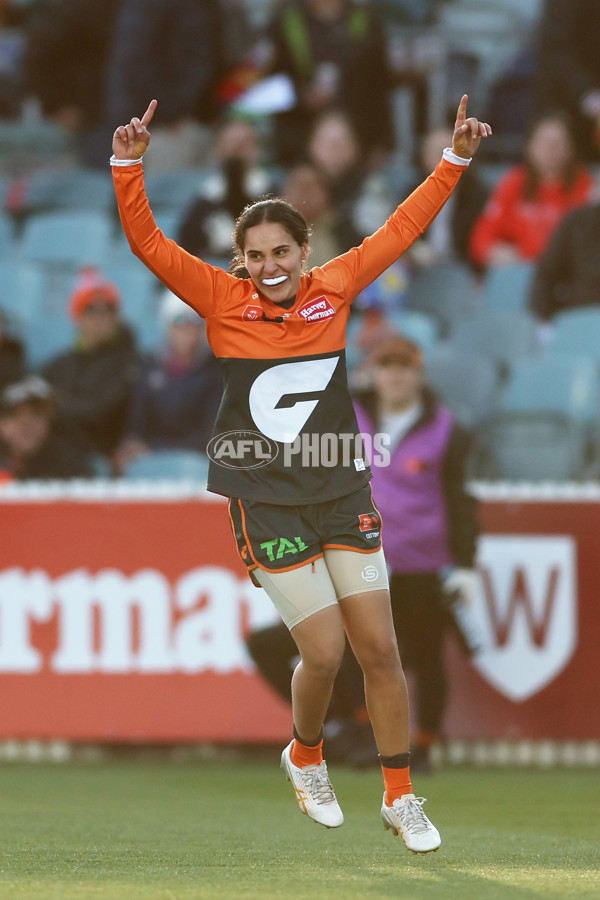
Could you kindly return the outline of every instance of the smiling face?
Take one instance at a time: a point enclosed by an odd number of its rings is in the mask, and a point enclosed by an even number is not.
[[[303,264],[308,255],[309,250],[307,242],[300,246],[287,230],[279,223],[263,222],[247,229],[245,235],[244,260],[247,271],[259,292],[273,303],[283,303],[293,298],[298,293]]]

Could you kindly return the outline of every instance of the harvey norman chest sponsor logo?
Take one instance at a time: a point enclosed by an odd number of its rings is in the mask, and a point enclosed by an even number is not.
[[[321,322],[335,316],[336,310],[325,295],[306,303],[298,309],[297,314],[307,322]]]

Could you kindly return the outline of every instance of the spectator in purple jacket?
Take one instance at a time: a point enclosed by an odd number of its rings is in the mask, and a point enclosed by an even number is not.
[[[420,348],[401,336],[385,337],[372,348],[369,359],[371,387],[355,400],[360,432],[366,436],[379,435],[372,457],[374,499],[383,523],[383,542],[390,574],[392,610],[403,665],[414,673],[416,696],[416,728],[411,749],[411,767],[426,771],[431,768],[431,748],[441,737],[447,697],[447,679],[444,661],[444,641],[450,622],[448,596],[468,605],[475,591],[475,558],[478,527],[476,502],[465,487],[465,472],[470,443],[468,434],[445,407],[439,405],[426,385]],[[373,736],[365,714],[360,670],[349,651],[338,675],[328,725],[328,759],[335,755],[354,765],[365,765],[373,756]],[[248,650],[262,673],[283,697],[289,692],[290,662],[296,652],[276,626],[248,637]]]

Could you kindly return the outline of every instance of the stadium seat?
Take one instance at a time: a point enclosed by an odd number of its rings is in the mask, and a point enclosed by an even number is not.
[[[39,370],[55,356],[67,351],[71,348],[75,337],[75,329],[65,310],[61,314],[35,316],[28,324],[23,334],[28,365],[34,370]]]
[[[538,412],[549,412],[562,413],[577,422],[592,425],[598,417],[600,397],[600,385],[597,365],[593,360],[577,357],[546,355],[535,360],[525,359],[514,362],[500,396],[499,407],[502,411],[523,413]]]
[[[172,210],[181,213],[202,191],[208,175],[208,170],[202,168],[152,172],[151,167],[145,175],[145,187],[150,205],[155,215],[160,211]]]
[[[403,202],[410,193],[419,183],[422,178],[417,168],[401,160],[394,160],[384,167],[381,173],[385,183],[389,188],[393,201],[397,204]]]
[[[464,265],[457,263],[442,263],[417,270],[409,281],[405,308],[434,316],[439,323],[442,336],[448,334],[455,324],[472,313],[476,307],[476,295],[473,275]]]
[[[427,362],[426,371],[428,382],[440,400],[453,412],[457,419],[467,426],[473,426],[486,420],[494,413],[498,399],[499,383],[497,368],[494,362],[478,356],[456,355],[446,348],[435,350]]]
[[[439,327],[434,317],[425,312],[404,309],[400,310],[391,310],[386,314],[393,331],[402,334],[419,345],[422,349],[425,355],[429,355],[438,343],[439,337]]]
[[[94,477],[104,479],[111,478],[113,474],[111,462],[107,456],[99,453],[94,453],[89,457],[89,461]]]
[[[551,355],[562,354],[581,355],[600,362],[600,306],[578,308],[558,314],[553,321],[553,336],[547,347],[547,352]]]
[[[382,320],[374,325],[376,337],[402,334],[419,345],[427,357],[438,343],[438,325],[432,317],[424,313],[410,310],[387,310],[382,311]],[[349,369],[355,368],[364,362],[365,354],[361,340],[366,338],[368,326],[365,327],[365,313],[357,313],[350,317],[347,333],[346,358]]]
[[[480,309],[475,313],[456,323],[448,338],[448,345],[454,353],[470,355],[479,355],[496,362],[502,374],[516,360],[535,357],[540,351],[537,335],[537,325],[533,317],[523,310],[496,310]]]
[[[209,460],[205,454],[188,450],[168,450],[156,450],[138,457],[131,461],[127,466],[123,477],[130,480],[177,479],[191,479],[206,484],[208,473]]]
[[[16,248],[19,260],[74,268],[92,264],[102,267],[109,258],[112,242],[112,222],[110,216],[96,212],[72,211],[61,211],[44,213],[31,217],[25,224],[22,235]]]
[[[103,267],[103,274],[117,285],[121,293],[121,301],[122,317],[134,332],[139,349],[143,352],[155,351],[160,344],[162,335],[159,308],[160,295],[164,289],[162,283],[130,252],[128,257],[122,262],[111,262]]]
[[[67,130],[46,119],[32,122],[19,120],[11,121],[0,121],[0,165],[7,170],[18,171],[26,171],[36,166],[46,166],[53,162],[59,165],[74,165],[77,161],[77,154],[72,137]]]
[[[157,225],[167,238],[174,240],[178,240],[180,227],[182,219],[182,215],[180,211],[176,209],[170,209],[168,210],[159,210],[154,213],[154,217]]]
[[[14,253],[14,229],[12,221],[9,216],[3,213],[0,213],[0,260],[5,259],[10,259]]]
[[[114,192],[110,173],[103,173],[99,171],[82,169],[69,169],[67,170],[40,170],[33,173],[27,183],[23,199],[19,209],[20,215],[24,217],[46,211],[64,209],[108,212],[115,208]]]
[[[508,265],[490,267],[486,273],[484,278],[481,295],[481,302],[484,307],[494,310],[526,310],[528,302],[530,287],[534,272],[534,266],[529,263],[517,263]]]
[[[0,307],[8,313],[10,319],[18,333],[22,334],[29,322],[43,310],[48,287],[46,275],[43,268],[27,263],[21,263],[5,260],[0,260]]]
[[[475,478],[536,481],[545,480],[579,480],[586,477],[589,468],[587,432],[585,428],[564,414],[549,412],[509,412],[500,414],[478,431],[478,439],[470,474]]]

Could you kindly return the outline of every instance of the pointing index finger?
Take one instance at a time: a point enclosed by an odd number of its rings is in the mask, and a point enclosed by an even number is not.
[[[458,109],[456,122],[461,124],[466,121],[466,114],[468,98],[467,93],[462,96]]]
[[[157,99],[152,99],[148,107],[141,120],[141,124],[146,127],[152,119],[157,106]]]

